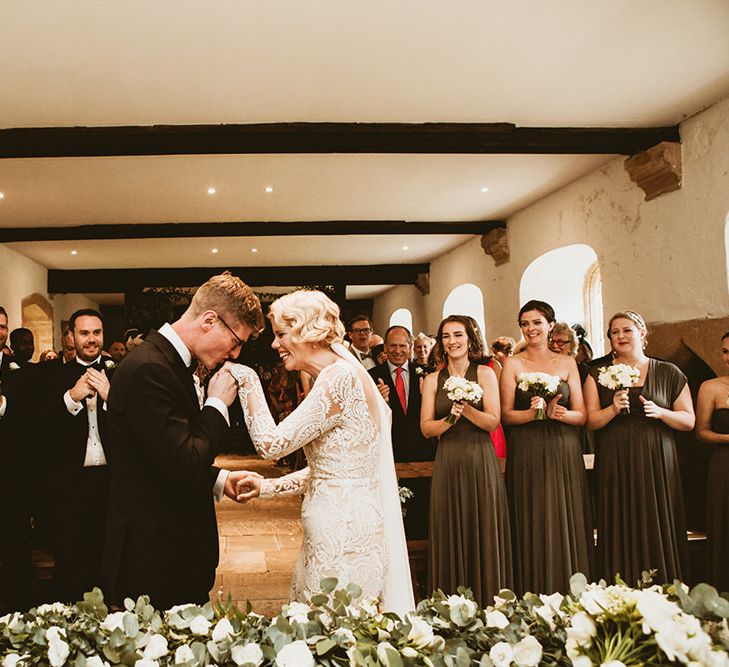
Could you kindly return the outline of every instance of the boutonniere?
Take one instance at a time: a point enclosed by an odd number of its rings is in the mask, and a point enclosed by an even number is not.
[[[112,359],[108,359],[104,361],[104,365],[106,369],[111,370],[115,368],[116,364]]]
[[[9,369],[14,371],[20,369],[20,365],[15,362],[10,362],[9,365]]]
[[[419,376],[424,376],[426,373],[425,369],[423,367],[417,366],[416,366],[415,371],[416,369],[416,374]]]

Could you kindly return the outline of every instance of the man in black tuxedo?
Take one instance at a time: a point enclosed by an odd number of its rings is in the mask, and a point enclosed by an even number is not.
[[[421,461],[433,461],[435,452],[434,443],[422,435],[420,428],[420,409],[421,405],[420,378],[412,361],[412,336],[405,327],[395,325],[389,328],[384,337],[387,360],[369,371],[384,398],[388,401],[392,412],[392,439],[395,462]],[[405,529],[409,539],[424,539],[427,533],[430,485],[430,478],[410,478],[400,480],[400,486],[406,486],[413,491],[414,497],[406,503]]]
[[[30,363],[34,347],[33,335],[29,330],[20,328],[10,333],[11,343],[18,348],[19,356],[8,358],[6,353],[0,352],[0,508],[0,575],[0,612],[28,609],[33,604],[31,546],[31,510],[32,500],[28,493],[27,482],[34,473],[31,464],[31,447],[36,438],[36,427],[39,421],[33,410],[38,404],[33,390],[38,387],[34,381],[35,364]],[[5,309],[0,306],[0,351],[8,337],[8,318]]]
[[[74,312],[69,321],[75,348],[75,361],[57,365],[52,373],[49,422],[53,429],[47,440],[53,443],[49,455],[53,473],[50,477],[54,489],[54,550],[56,563],[54,577],[58,600],[69,602],[80,600],[84,592],[101,585],[101,554],[106,531],[106,510],[109,482],[105,445],[107,438],[107,423],[105,405],[109,395],[111,369],[107,367],[101,353],[103,349],[103,319],[101,313],[90,308]]]
[[[108,401],[109,445],[107,449],[111,478],[103,570],[112,601],[149,593],[153,604],[163,609],[179,603],[205,603],[214,582],[218,556],[218,535],[212,496],[236,498],[235,485],[245,471],[228,473],[212,466],[214,459],[228,436],[228,407],[237,395],[237,385],[225,366],[209,380],[205,404],[201,411],[192,376],[198,361],[211,370],[228,359],[237,359],[244,341],[264,328],[259,300],[248,286],[227,272],[213,277],[198,289],[187,311],[177,321],[150,332],[144,341],[132,350],[116,370]]]

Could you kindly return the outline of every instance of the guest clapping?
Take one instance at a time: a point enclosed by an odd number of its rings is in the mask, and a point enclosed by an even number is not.
[[[699,391],[697,409],[696,434],[699,440],[714,445],[709,466],[707,493],[707,528],[709,544],[710,566],[710,582],[720,591],[729,591],[729,569],[727,565],[729,558],[729,376],[725,375],[703,383]],[[729,331],[722,336],[721,354],[725,365],[729,368]]]
[[[686,377],[675,365],[645,356],[647,329],[643,318],[632,310],[613,314],[607,331],[614,353],[614,364],[626,364],[636,376],[634,383],[626,383],[627,388],[612,388],[606,374],[595,368],[585,384],[589,428],[597,429],[598,557],[599,574],[609,580],[618,572],[628,584],[636,584],[644,570],[657,569],[658,581],[668,582],[686,575],[686,532],[681,482],[676,450],[675,431],[688,431],[694,427],[694,413]]]
[[[578,427],[586,420],[580,380],[576,364],[571,357],[550,352],[548,341],[555,320],[553,308],[545,302],[533,300],[526,303],[519,312],[518,322],[526,344],[525,350],[505,360],[501,378],[502,422],[511,426],[506,474],[515,558],[515,579],[518,592],[567,591],[572,573],[581,572],[590,578],[593,564],[593,544],[591,510]],[[527,374],[540,373],[556,389],[548,401],[530,388]]]

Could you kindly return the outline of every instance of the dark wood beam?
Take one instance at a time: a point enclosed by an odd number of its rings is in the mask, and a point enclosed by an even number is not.
[[[0,158],[185,155],[216,154],[350,153],[459,154],[633,154],[665,141],[680,141],[678,126],[638,128],[518,127],[510,123],[275,123],[265,124],[92,127],[70,127],[20,128],[0,130]]]
[[[29,227],[0,229],[0,243],[39,241],[162,238],[256,237],[265,236],[311,236],[428,234],[485,234],[494,229],[506,227],[505,221],[440,222],[389,220],[342,220],[338,221],[263,222],[216,222],[88,225],[68,227]]]
[[[252,286],[295,286],[305,284],[342,284],[346,285],[393,284],[415,284],[419,273],[429,272],[429,263],[419,264],[345,265],[336,266],[230,267],[230,271]],[[197,287],[213,275],[223,272],[226,267],[198,267],[192,268],[116,269],[62,270],[52,269],[48,271],[48,293],[125,293],[148,287],[162,286],[169,287]]]

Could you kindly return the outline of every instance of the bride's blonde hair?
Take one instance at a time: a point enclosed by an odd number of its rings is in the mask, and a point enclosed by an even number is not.
[[[268,316],[272,323],[274,330],[286,329],[294,342],[314,342],[330,345],[334,342],[341,342],[345,334],[345,329],[339,317],[340,311],[338,306],[322,292],[311,290],[298,290],[279,298],[270,305]]]

